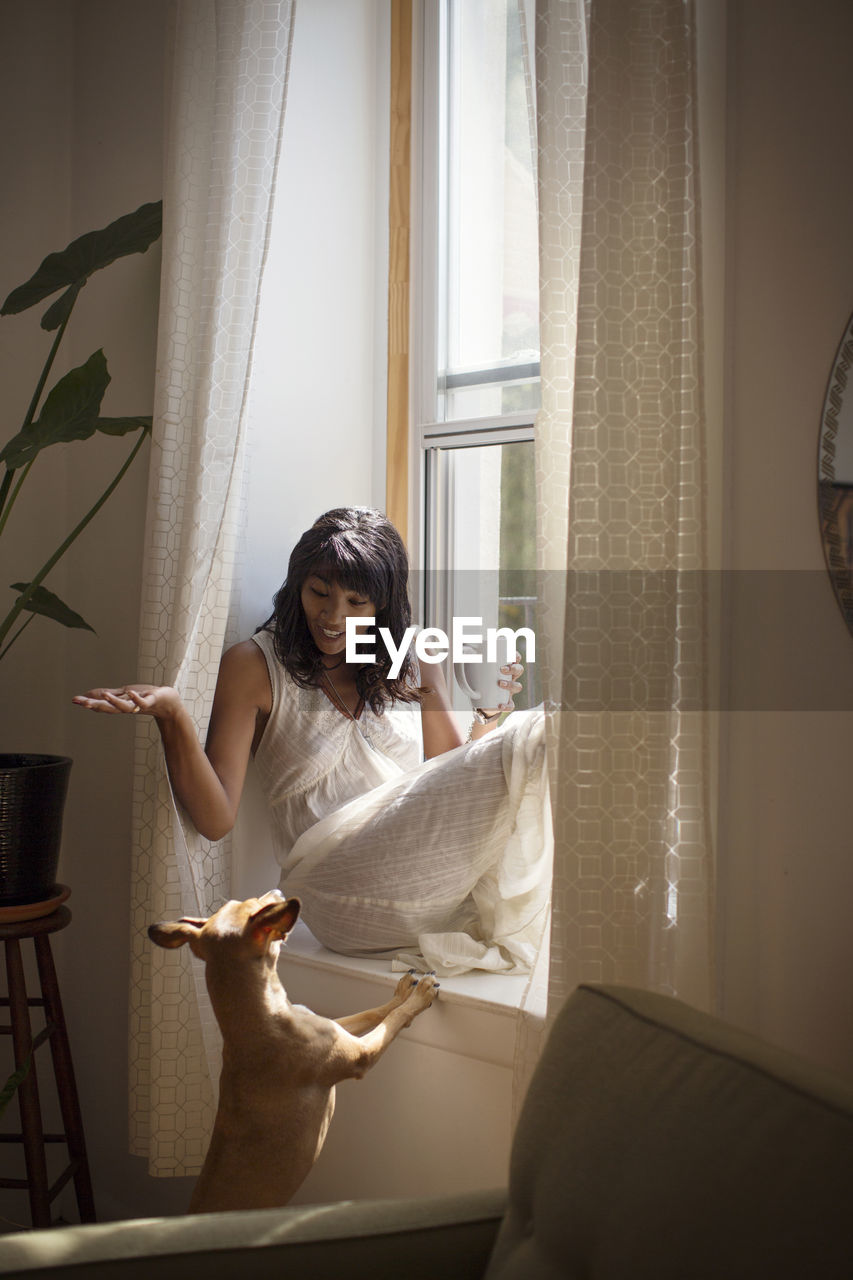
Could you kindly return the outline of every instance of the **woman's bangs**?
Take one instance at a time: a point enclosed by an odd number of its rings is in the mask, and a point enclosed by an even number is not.
[[[345,536],[336,533],[324,543],[319,560],[312,571],[329,580],[335,580],[346,590],[356,592],[373,602],[379,608],[384,607],[388,592],[388,568],[383,562],[374,563],[366,557],[364,546],[353,547]]]

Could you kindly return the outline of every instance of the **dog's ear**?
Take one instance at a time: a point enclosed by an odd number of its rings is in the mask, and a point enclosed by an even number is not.
[[[283,936],[290,932],[297,920],[301,906],[299,899],[292,898],[285,901],[278,900],[263,906],[251,916],[247,924],[247,932],[260,935],[274,932]]]
[[[176,922],[161,922],[153,924],[148,928],[148,936],[156,945],[168,949],[173,949],[183,945],[198,937],[206,921],[202,919],[183,918]]]

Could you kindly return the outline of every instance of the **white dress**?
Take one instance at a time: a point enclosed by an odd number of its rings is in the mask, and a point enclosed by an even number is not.
[[[253,636],[266,658],[272,689],[272,711],[255,755],[255,766],[268,803],[283,892],[302,899],[304,919],[315,936],[329,949],[352,955],[415,953],[445,975],[477,968],[510,972],[528,971],[534,961],[547,913],[552,848],[544,746],[544,718],[542,710],[510,714],[501,729],[423,763],[419,705],[395,703],[378,716],[365,706],[356,721],[345,716],[320,689],[296,686],[276,657],[270,632]]]

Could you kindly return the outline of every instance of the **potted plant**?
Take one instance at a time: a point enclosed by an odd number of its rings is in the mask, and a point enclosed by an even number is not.
[[[144,251],[161,235],[162,205],[158,202],[144,205],[103,228],[75,239],[64,251],[48,255],[28,281],[11,292],[0,309],[0,315],[17,314],[60,292],[41,319],[41,328],[55,335],[20,428],[0,452],[0,539],[5,533],[25,482],[40,453],[52,445],[91,438],[97,434],[136,436],[126,460],[95,502],[30,580],[11,584],[15,597],[0,619],[0,660],[5,656],[37,616],[47,618],[66,627],[94,630],[81,616],[45,586],[45,580],[115,490],[142,447],[151,430],[151,416],[101,417],[100,406],[110,378],[103,350],[95,351],[84,364],[65,374],[47,391],[48,381],[77,298],[92,275],[119,258]],[[48,901],[55,884],[62,816],[71,762],[67,757],[16,754],[0,756],[0,909]]]

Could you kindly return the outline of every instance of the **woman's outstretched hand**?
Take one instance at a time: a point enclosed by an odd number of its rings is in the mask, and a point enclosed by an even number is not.
[[[73,704],[88,710],[115,715],[145,713],[161,720],[172,719],[182,707],[180,696],[173,687],[135,684],[108,689],[104,688],[94,689],[72,699]]]
[[[233,828],[259,718],[265,723],[271,709],[271,690],[265,659],[259,647],[250,639],[230,648],[222,658],[204,747],[188,709],[175,687],[132,683],[117,687],[92,689],[73,698],[74,705],[92,711],[113,715],[145,714],[154,717],[162,742],[172,788],[198,831],[208,839],[217,840]]]

